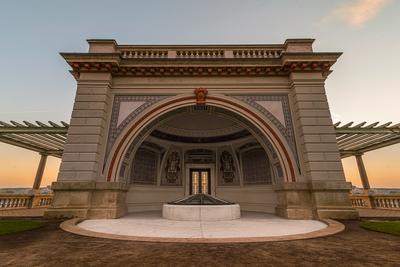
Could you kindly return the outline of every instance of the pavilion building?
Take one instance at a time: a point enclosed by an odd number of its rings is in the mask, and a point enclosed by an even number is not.
[[[118,218],[130,212],[160,210],[163,204],[195,193],[204,193],[240,204],[241,210],[274,213],[285,218],[298,219],[339,218],[358,218],[358,213],[351,206],[348,193],[352,186],[345,179],[324,86],[325,81],[340,53],[313,52],[311,39],[287,39],[284,44],[250,45],[119,45],[113,40],[88,40],[90,50],[86,53],[62,53],[77,82],[76,96],[57,181],[53,183],[54,197],[52,206],[44,215],[53,217]]]

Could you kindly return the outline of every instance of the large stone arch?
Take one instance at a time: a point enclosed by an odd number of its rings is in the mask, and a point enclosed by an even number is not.
[[[196,99],[193,95],[183,94],[166,98],[150,106],[129,123],[116,139],[111,149],[105,165],[104,172],[108,181],[117,181],[123,158],[128,149],[133,142],[140,144],[140,142],[150,130],[155,121],[162,116],[179,108],[196,105]],[[286,140],[272,122],[255,109],[247,104],[229,96],[214,94],[210,94],[207,98],[206,104],[220,108],[236,114],[255,126],[253,128],[258,129],[259,133],[271,143],[277,154],[282,167],[284,178],[284,182],[294,182],[299,174],[296,164],[296,157],[290,147]]]

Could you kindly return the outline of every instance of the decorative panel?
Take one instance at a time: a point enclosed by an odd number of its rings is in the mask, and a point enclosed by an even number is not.
[[[159,101],[168,97],[169,96],[156,96],[120,95],[116,95],[114,98],[110,126],[108,136],[106,156],[107,157],[115,141],[119,135],[131,121],[132,121],[142,112],[147,108]]]
[[[182,184],[182,177],[183,167],[182,169],[183,163],[182,154],[181,150],[177,148],[171,147],[167,154],[162,167],[161,174],[161,185],[166,186],[181,186]]]
[[[250,185],[253,184],[271,184],[272,182],[271,168],[269,160],[263,148],[255,148],[249,150],[242,153],[241,154],[243,170],[243,176],[244,184]]]
[[[258,110],[276,126],[280,132],[285,138],[289,145],[298,162],[298,158],[294,134],[294,132],[288,97],[287,95],[236,95],[231,97],[233,97],[248,104]]]
[[[217,172],[218,176],[218,185],[220,186],[224,186],[239,185],[240,181],[238,171],[239,168],[236,163],[235,156],[235,155],[230,148],[231,147],[223,147],[219,149],[218,150],[217,166],[218,168]]]
[[[215,161],[215,152],[211,150],[207,149],[192,149],[185,152],[185,163],[200,164],[207,164],[214,163]]]
[[[136,153],[133,162],[131,172],[131,183],[136,184],[148,184],[155,185],[157,180],[158,160],[158,154],[151,150],[143,148],[139,148]]]

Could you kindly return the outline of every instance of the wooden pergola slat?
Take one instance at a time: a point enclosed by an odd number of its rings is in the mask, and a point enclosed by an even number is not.
[[[336,132],[339,150],[342,158],[360,154],[394,144],[400,143],[400,123],[393,125],[389,122],[379,125],[379,121],[365,126],[365,122],[361,124],[351,127],[350,123],[340,126],[340,121],[334,125]]]
[[[24,121],[21,123],[14,121],[6,122],[0,121],[0,141],[5,143],[23,148],[38,152],[42,154],[49,155],[57,157],[61,157],[64,149],[68,129],[69,125],[61,120],[60,124],[50,121],[49,120],[48,124],[38,121],[34,123]]]

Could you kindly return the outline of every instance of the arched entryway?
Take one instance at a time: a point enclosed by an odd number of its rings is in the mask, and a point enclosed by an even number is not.
[[[240,203],[243,210],[274,212],[277,200],[273,188],[273,184],[295,181],[296,171],[294,159],[284,139],[269,121],[251,108],[227,96],[208,96],[206,104],[198,105],[192,96],[181,96],[168,98],[153,107],[130,123],[117,139],[112,149],[105,169],[108,181],[117,181],[129,184],[130,188],[127,195],[128,212],[160,209],[163,203],[197,192],[203,192]]]

